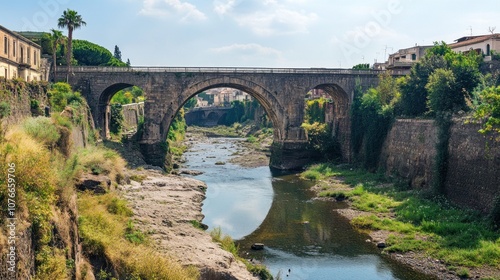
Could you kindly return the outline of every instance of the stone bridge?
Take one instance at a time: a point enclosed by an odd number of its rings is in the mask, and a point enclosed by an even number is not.
[[[301,125],[304,119],[305,97],[311,89],[322,89],[330,95],[334,104],[334,116],[331,122],[335,136],[340,143],[344,159],[350,161],[350,122],[349,113],[356,83],[365,89],[378,83],[379,71],[365,70],[311,68],[202,68],[148,67],[72,67],[69,83],[87,99],[97,128],[99,128],[103,137],[109,136],[108,126],[110,117],[109,103],[111,98],[117,91],[132,86],[138,86],[144,90],[146,99],[144,108],[145,120],[144,132],[140,144],[147,163],[164,167],[166,150],[165,142],[172,119],[187,100],[199,93],[212,88],[227,87],[244,91],[260,102],[274,126],[274,140],[272,148],[271,166],[280,169],[293,169],[303,167],[309,161],[309,154],[306,150],[307,136]],[[55,80],[64,80],[66,69],[61,67]]]
[[[207,126],[207,127],[219,125],[222,118],[226,115],[228,111],[233,109],[230,107],[210,106],[208,107],[196,107],[191,109],[185,113],[185,118],[187,126],[195,124],[202,126]]]

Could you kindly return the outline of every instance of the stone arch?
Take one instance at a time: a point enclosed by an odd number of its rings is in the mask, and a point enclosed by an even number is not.
[[[133,84],[120,82],[110,85],[103,90],[99,97],[97,112],[97,119],[95,120],[97,127],[101,129],[101,137],[105,139],[109,138],[110,136],[109,126],[111,118],[111,112],[110,101],[114,94],[123,89],[134,86]]]
[[[343,87],[335,83],[325,82],[327,83],[320,83],[315,85],[312,89],[321,90],[328,95],[331,99],[327,104],[325,122],[330,126],[332,133],[332,137],[336,138],[339,143],[342,155],[345,160],[350,160],[350,118],[349,113],[351,101],[351,97],[350,96]]]
[[[165,140],[172,120],[185,103],[194,96],[208,89],[225,87],[237,89],[245,92],[249,94],[259,102],[264,109],[273,124],[274,130],[274,140],[282,141],[285,136],[284,128],[286,127],[285,122],[286,117],[285,110],[278,101],[274,95],[263,87],[250,81],[238,78],[230,77],[221,77],[219,78],[208,79],[190,86],[185,89],[177,98],[179,104],[171,103],[161,123],[162,128],[168,128],[166,129],[161,129],[162,140]]]
[[[346,117],[348,115],[350,103],[350,99],[349,96],[344,89],[340,86],[336,84],[330,83],[320,84],[314,87],[314,89],[318,89],[322,90],[329,95],[332,99],[334,106],[334,114],[338,116]]]

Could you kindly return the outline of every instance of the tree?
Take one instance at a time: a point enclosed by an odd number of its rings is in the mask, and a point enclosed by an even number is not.
[[[113,54],[114,58],[115,58],[120,61],[122,61],[122,57],[121,52],[118,46],[116,44],[114,50],[114,56]]]
[[[461,97],[460,92],[455,91],[456,84],[456,80],[455,76],[451,70],[447,69],[438,69],[429,77],[429,81],[426,87],[427,91],[429,92],[428,97],[428,106],[431,112],[452,112],[457,107],[461,107],[464,105],[464,101],[463,94]]]
[[[51,29],[52,34],[50,34],[51,47],[53,59],[53,74],[54,80],[56,79],[57,69],[57,51],[61,43],[62,44],[65,40],[65,39],[61,31],[53,29]]]
[[[126,67],[130,67],[131,65],[130,59],[127,59],[126,65],[128,66]]]
[[[85,40],[74,40],[73,45],[73,55],[74,59],[78,61],[78,65],[93,66],[100,66],[105,65],[110,62],[113,57],[112,53],[107,49],[101,46]]]
[[[500,141],[500,86],[497,87],[493,86],[483,90],[480,94],[481,103],[476,111],[474,115],[477,119],[486,120],[483,124],[483,128],[478,131],[484,134],[494,133],[494,141]]]
[[[352,67],[354,68],[351,69],[360,70],[369,70],[370,68],[370,64],[358,64]]]
[[[428,102],[429,89],[428,85],[430,76],[439,69],[444,69],[449,70],[453,73],[454,81],[449,90],[454,93],[450,93],[449,97],[454,99],[452,100],[454,111],[466,109],[465,102],[465,98],[470,96],[472,91],[478,83],[480,77],[479,70],[480,56],[472,52],[468,54],[455,53],[451,49],[445,42],[435,43],[433,48],[429,49],[423,59],[412,67],[410,74],[401,84],[401,106],[403,114],[409,116],[420,116],[429,112],[429,108],[434,113],[439,113],[433,109],[427,106]],[[435,77],[435,79],[441,78],[445,74],[441,73],[441,77]],[[442,108],[450,109],[446,105]],[[441,86],[439,83],[434,86]]]
[[[69,80],[69,76],[71,72],[72,50],[73,31],[81,27],[86,25],[86,22],[82,18],[77,12],[73,10],[68,9],[62,13],[64,14],[58,19],[58,28],[68,28],[68,39],[66,59],[68,68],[67,75],[67,81]]]

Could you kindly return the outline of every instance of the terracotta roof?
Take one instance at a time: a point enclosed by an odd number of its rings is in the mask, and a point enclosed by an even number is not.
[[[449,47],[454,48],[465,46],[472,44],[478,43],[491,39],[500,39],[500,34],[496,33],[498,34],[485,35],[468,37],[463,37],[459,39],[458,39],[454,41],[458,41],[457,43],[449,44],[448,43]],[[466,39],[464,41],[464,38],[468,38]]]

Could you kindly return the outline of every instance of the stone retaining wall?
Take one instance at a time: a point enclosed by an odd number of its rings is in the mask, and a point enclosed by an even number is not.
[[[450,132],[449,151],[449,167],[445,187],[447,195],[451,201],[459,205],[466,206],[486,213],[490,211],[493,205],[494,198],[500,195],[500,144],[490,140],[478,132],[480,125],[468,122],[464,119],[454,119]],[[388,134],[382,150],[379,166],[385,170],[388,175],[394,174],[409,180],[411,187],[418,189],[432,187],[434,161],[436,153],[436,145],[438,129],[432,120],[398,119],[394,124]]]

